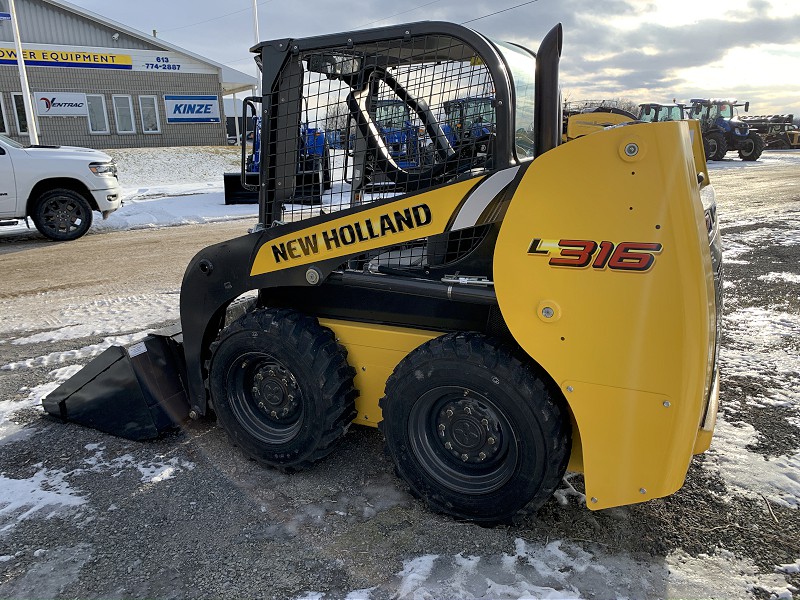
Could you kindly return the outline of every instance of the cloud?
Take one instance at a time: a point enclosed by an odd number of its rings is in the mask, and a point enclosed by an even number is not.
[[[728,95],[741,95],[737,90],[748,84],[749,74],[733,61],[725,63],[725,57],[737,49],[759,50],[767,43],[789,52],[800,51],[800,10],[788,11],[784,3],[768,0],[731,0],[716,7],[686,0],[604,0],[538,0],[532,4],[476,21],[467,25],[492,38],[517,41],[535,50],[548,30],[558,21],[564,25],[564,50],[562,60],[562,80],[565,87],[585,97],[638,96],[640,100],[689,95],[691,69],[710,68],[728,72]],[[303,37],[422,20],[444,20],[460,23],[506,8],[522,1],[415,0],[411,5],[382,0],[367,2],[360,0],[306,0],[299,10],[297,3],[274,0],[259,5],[261,39]],[[158,28],[163,39],[250,74],[256,74],[248,51],[253,42],[251,15],[249,10],[197,25],[192,24],[250,6],[249,1],[222,5],[211,0],[178,0],[160,3],[158,11],[142,10],[139,5],[98,0],[70,0],[76,4],[146,32]],[[764,99],[773,111],[791,111],[792,95],[778,95],[773,88],[785,85],[776,79],[774,83],[752,89],[750,99]]]

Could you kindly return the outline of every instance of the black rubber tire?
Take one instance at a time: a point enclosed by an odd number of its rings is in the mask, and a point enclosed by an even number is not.
[[[517,352],[516,348],[480,333],[464,332],[445,335],[425,343],[404,358],[387,381],[385,395],[380,402],[384,419],[379,425],[398,473],[409,485],[413,493],[426,502],[431,509],[460,518],[483,523],[506,522],[523,509],[535,510],[550,498],[562,480],[571,450],[571,432],[566,411],[557,403],[530,361]]]
[[[727,142],[724,135],[719,132],[714,132],[707,134],[704,138],[704,145],[706,153],[706,159],[715,161],[719,160],[723,160],[728,150]]]
[[[739,157],[745,161],[754,161],[759,159],[763,151],[765,146],[763,138],[755,132],[751,132],[748,136],[747,140],[744,141],[738,151]]]
[[[92,223],[92,209],[86,198],[81,194],[73,190],[64,188],[55,188],[42,193],[36,201],[32,210],[31,217],[37,229],[46,237],[55,241],[71,241],[79,238],[86,234]]]
[[[337,343],[332,331],[321,326],[315,318],[287,309],[257,309],[244,315],[223,330],[213,344],[209,370],[209,388],[218,421],[234,443],[257,462],[287,471],[296,471],[307,467],[330,454],[346,432],[356,413],[354,402],[358,394],[353,384],[355,370],[347,364],[346,350]]]

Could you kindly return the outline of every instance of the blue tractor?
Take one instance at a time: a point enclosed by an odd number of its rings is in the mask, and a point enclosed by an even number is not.
[[[307,126],[307,122],[300,122],[297,139],[298,148],[293,203],[302,204],[321,204],[323,194],[331,188],[331,161],[330,146],[328,138],[323,130]],[[243,169],[241,173],[224,173],[224,196],[226,205],[242,203],[258,203],[258,193],[259,169],[261,149],[261,119],[259,110],[256,105],[261,103],[260,97],[249,97],[244,100],[246,130],[242,137],[242,161]]]
[[[446,116],[446,123],[442,128],[452,146],[471,141],[475,144],[475,152],[486,153],[490,137],[495,129],[495,111],[493,97],[467,97],[445,101],[443,105]]]
[[[689,118],[700,120],[703,137],[703,143],[707,160],[722,160],[729,150],[737,150],[740,158],[746,161],[756,161],[761,155],[764,148],[764,142],[760,135],[739,118],[734,109],[742,106],[746,113],[749,109],[749,102],[739,103],[735,100],[715,99],[696,99],[690,99],[691,105],[689,112]]]

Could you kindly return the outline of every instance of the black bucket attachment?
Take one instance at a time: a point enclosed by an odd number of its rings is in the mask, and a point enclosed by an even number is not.
[[[184,386],[185,372],[180,325],[176,325],[151,333],[143,341],[128,348],[113,346],[105,351],[42,400],[44,409],[53,416],[100,430],[113,435],[134,440],[154,439],[162,432],[175,428],[189,416],[188,397]]]
[[[241,173],[224,173],[223,177],[225,205],[240,204],[258,204],[258,191],[247,190],[242,186],[241,179]],[[247,173],[246,179],[248,184],[255,186],[259,186],[259,177],[258,173]]]

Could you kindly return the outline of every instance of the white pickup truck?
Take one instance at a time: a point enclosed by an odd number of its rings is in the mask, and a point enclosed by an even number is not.
[[[64,241],[77,239],[87,232],[92,222],[92,211],[100,212],[104,219],[121,206],[120,190],[115,165],[110,156],[100,151],[85,148],[57,146],[24,146],[0,134],[0,225],[13,225],[18,220],[30,217],[38,230],[51,240]]]

